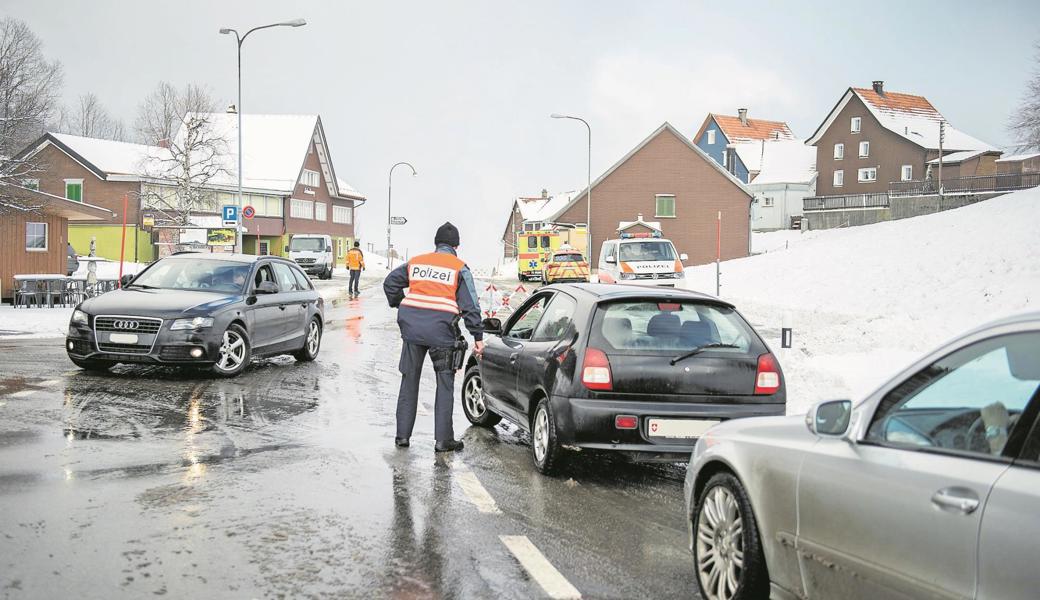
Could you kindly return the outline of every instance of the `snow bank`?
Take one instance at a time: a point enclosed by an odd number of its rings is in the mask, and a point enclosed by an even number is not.
[[[784,232],[756,235],[753,242],[767,253],[722,263],[722,296],[736,303],[778,353],[788,378],[789,413],[803,412],[814,401],[839,397],[861,397],[917,356],[961,332],[1004,315],[1040,307],[1040,267],[1035,246],[1040,238],[1040,189],[1022,191],[944,213],[854,228],[798,233]],[[687,288],[715,293],[714,264],[687,268]],[[779,328],[785,326],[794,328],[794,349],[779,350]]]
[[[50,308],[14,308],[9,305],[1,305],[0,310],[0,339],[60,338],[66,335],[73,308],[60,307]]]

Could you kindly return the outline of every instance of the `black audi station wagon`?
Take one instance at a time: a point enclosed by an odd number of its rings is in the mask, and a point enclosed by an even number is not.
[[[74,364],[87,370],[105,370],[118,363],[138,363],[205,366],[218,376],[232,377],[244,371],[253,357],[290,354],[305,362],[315,359],[319,351],[324,322],[324,302],[305,274],[294,262],[277,257],[234,254],[181,253],[156,261],[135,277],[126,276],[122,288],[84,301],[74,309],[66,342],[67,353]]]
[[[546,475],[556,470],[567,447],[624,452],[632,458],[682,460],[689,456],[698,438],[719,421],[748,416],[781,415],[785,412],[785,382],[780,366],[768,347],[732,304],[711,296],[684,290],[598,284],[573,284],[542,287],[503,324],[499,319],[486,319],[484,356],[469,358],[463,384],[463,410],[470,423],[490,428],[505,418],[531,434],[534,463]]]

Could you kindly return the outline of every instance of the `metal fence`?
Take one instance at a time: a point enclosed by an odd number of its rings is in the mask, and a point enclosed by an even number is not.
[[[803,210],[808,211],[885,208],[889,207],[889,197],[887,193],[868,194],[808,197],[803,199]]]
[[[1036,173],[1011,173],[976,176],[972,176],[943,179],[943,190],[945,194],[1005,191],[1022,189],[1040,186],[1040,172]],[[895,197],[939,194],[938,182],[934,179],[891,182],[889,194]]]

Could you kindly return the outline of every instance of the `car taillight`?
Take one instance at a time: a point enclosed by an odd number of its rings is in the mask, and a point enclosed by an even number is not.
[[[636,416],[628,415],[617,415],[615,418],[615,426],[617,429],[628,430],[632,430],[638,428],[638,419]]]
[[[612,380],[610,367],[608,358],[604,352],[598,349],[590,347],[586,350],[583,363],[582,376],[582,382],[588,389],[595,390],[612,390]]]
[[[759,356],[757,370],[754,395],[768,395],[776,393],[780,387],[780,373],[775,359],[773,355],[768,353]]]

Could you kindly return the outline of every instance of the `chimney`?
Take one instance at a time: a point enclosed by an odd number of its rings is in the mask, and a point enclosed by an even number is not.
[[[738,108],[738,114],[740,121],[743,126],[747,126],[748,124],[747,114],[748,110],[747,108]]]
[[[543,189],[541,192],[541,196],[543,199],[547,199],[548,197],[548,190],[544,188]]]
[[[882,96],[884,95],[884,87],[883,89],[884,82],[881,80],[875,80],[872,82],[872,86],[875,93]]]

